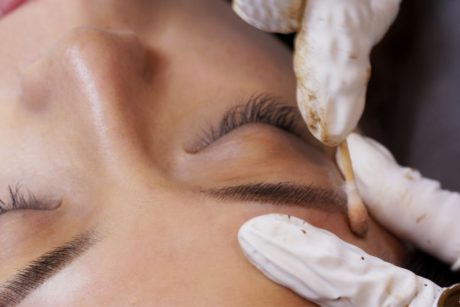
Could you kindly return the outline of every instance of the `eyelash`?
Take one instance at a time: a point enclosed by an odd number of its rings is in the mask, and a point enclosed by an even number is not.
[[[20,186],[13,187],[9,186],[8,188],[10,200],[9,204],[0,199],[0,215],[10,211],[19,210],[49,210],[50,206],[47,205],[48,203],[37,198],[35,195],[28,191],[27,194],[20,190]]]
[[[282,130],[300,137],[301,136],[297,131],[297,125],[301,119],[300,115],[295,107],[290,106],[279,103],[279,98],[266,95],[253,95],[249,100],[247,104],[236,106],[224,115],[218,128],[212,126],[203,133],[203,137],[201,137],[197,151],[207,146],[218,139],[232,131],[240,127],[250,123],[262,123],[274,126]]]

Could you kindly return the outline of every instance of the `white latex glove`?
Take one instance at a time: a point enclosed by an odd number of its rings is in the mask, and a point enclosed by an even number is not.
[[[399,166],[389,151],[380,144],[369,138],[353,133],[347,138],[358,189],[372,216],[399,237],[408,241],[430,254],[452,265],[453,270],[460,270],[460,193],[442,190],[439,182],[422,177],[419,172],[413,169]],[[337,158],[338,165],[342,159]]]
[[[441,298],[442,289],[433,283],[410,272],[368,255],[358,248],[342,241],[334,235],[324,230],[316,228],[298,219],[281,215],[269,215],[253,219],[242,226],[239,233],[240,244],[248,258],[271,279],[293,290],[300,295],[323,306],[460,306],[460,286],[452,289]],[[409,241],[429,253],[452,265],[452,269],[459,269],[460,263],[460,197],[458,193],[441,190],[438,182],[424,178],[415,170],[399,166],[386,148],[371,139],[352,133],[348,138],[349,149],[351,153],[358,188],[372,215],[395,234]],[[443,302],[450,295],[457,297],[451,301]]]
[[[329,145],[337,145],[343,142],[348,134],[355,128],[363,112],[367,85],[370,75],[369,57],[371,49],[383,36],[396,16],[399,9],[400,0],[250,0],[233,0],[233,8],[240,17],[250,24],[264,31],[284,33],[297,32],[294,54],[294,69],[297,79],[297,100],[302,115],[313,135],[323,143]]]
[[[251,219],[240,228],[238,235],[239,242],[247,258],[268,277],[274,281],[289,288],[304,298],[321,306],[355,306],[364,307],[401,306],[421,307],[442,306],[459,306],[460,292],[459,286],[446,289],[438,286],[429,280],[418,276],[409,271],[385,262],[378,258],[369,255],[362,250],[341,240],[333,234],[325,230],[314,227],[300,219],[291,216],[275,214],[270,214]]]

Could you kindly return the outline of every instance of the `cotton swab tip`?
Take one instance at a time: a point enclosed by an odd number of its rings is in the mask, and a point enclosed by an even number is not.
[[[355,180],[349,151],[347,142],[346,141],[341,144],[338,147],[342,162],[343,166],[343,172],[345,179],[345,188],[347,195],[347,209],[348,219],[352,232],[359,236],[363,237],[366,235],[368,227],[367,221],[368,217],[367,210],[362,199],[361,198],[355,184]]]

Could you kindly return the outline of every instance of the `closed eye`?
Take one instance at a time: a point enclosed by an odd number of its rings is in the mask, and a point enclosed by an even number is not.
[[[9,197],[7,201],[0,199],[0,215],[10,211],[19,210],[51,210],[55,209],[59,207],[61,203],[60,201],[54,201],[37,198],[34,194],[29,191],[25,191],[21,188],[19,184],[14,187],[10,186],[8,187]]]
[[[286,104],[278,97],[265,94],[258,94],[250,97],[246,103],[233,107],[225,113],[217,127],[211,126],[202,132],[203,134],[193,152],[197,152],[203,149],[215,141],[233,130],[250,123],[261,123],[271,125],[301,138],[303,127],[299,124],[303,122],[300,114],[296,108]]]

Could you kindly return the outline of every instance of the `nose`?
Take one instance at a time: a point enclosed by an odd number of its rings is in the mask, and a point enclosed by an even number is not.
[[[60,117],[73,122],[78,117],[78,123],[72,124],[85,128],[88,144],[96,144],[97,150],[109,164],[117,164],[140,153],[139,149],[145,146],[144,134],[146,120],[145,103],[152,100],[150,96],[152,81],[152,51],[144,45],[135,34],[127,32],[117,32],[88,28],[78,28],[64,36],[48,53],[37,60],[26,69],[22,76],[23,90],[22,103],[35,113],[59,113]]]

